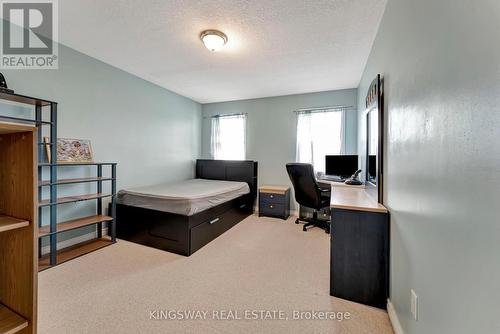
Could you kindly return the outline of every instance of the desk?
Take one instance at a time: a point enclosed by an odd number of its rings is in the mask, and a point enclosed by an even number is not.
[[[344,187],[339,187],[335,185],[332,185],[332,194],[330,204],[331,209],[347,209],[359,211],[380,212],[387,213],[388,211],[386,208],[371,197],[364,188],[351,188],[354,187],[360,187],[358,186],[350,186],[350,188]]]
[[[371,197],[365,189],[340,187],[332,186],[331,200],[332,218],[330,282],[330,295],[341,298],[385,309],[389,290],[389,241],[390,235],[388,210]]]
[[[321,179],[319,179],[315,180],[319,183],[331,185],[332,187],[336,187],[336,188],[340,187],[345,188],[349,188],[364,189],[365,187],[365,185],[364,184],[360,185],[349,185],[342,182],[333,181]]]

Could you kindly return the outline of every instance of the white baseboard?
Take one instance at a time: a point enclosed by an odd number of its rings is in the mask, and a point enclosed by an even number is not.
[[[389,317],[390,320],[395,334],[404,334],[404,332],[400,323],[399,320],[398,316],[394,307],[394,306],[388,298],[387,303],[387,309]]]
[[[91,232],[72,238],[62,241],[58,242],[57,245],[57,249],[61,249],[65,248],[87,241],[97,238],[97,231],[93,232]],[[47,246],[42,247],[42,255],[47,255],[50,251],[50,245],[45,245]],[[103,236],[107,235],[108,229],[106,226],[102,231]]]

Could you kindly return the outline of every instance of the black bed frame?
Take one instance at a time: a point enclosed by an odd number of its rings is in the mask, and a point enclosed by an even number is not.
[[[250,193],[190,216],[170,213],[120,204],[116,205],[116,217],[117,237],[121,239],[179,254],[189,256],[210,242],[253,213],[253,208],[257,192],[257,161],[201,160],[196,160],[196,178],[248,182],[250,189]]]

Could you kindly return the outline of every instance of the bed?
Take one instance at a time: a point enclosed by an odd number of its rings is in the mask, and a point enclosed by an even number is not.
[[[179,254],[189,256],[225,232],[245,218],[253,213],[253,208],[257,192],[257,161],[247,161],[201,160],[196,160],[196,172],[195,179],[170,184],[121,190],[118,195],[116,208],[117,230],[117,237],[121,239]]]

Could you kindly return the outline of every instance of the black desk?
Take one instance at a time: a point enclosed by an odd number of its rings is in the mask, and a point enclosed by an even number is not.
[[[387,209],[372,199],[363,189],[335,187],[332,191],[331,204],[332,216],[331,251],[330,284],[330,295],[360,303],[385,309],[389,291],[389,242],[390,238],[389,215]]]

